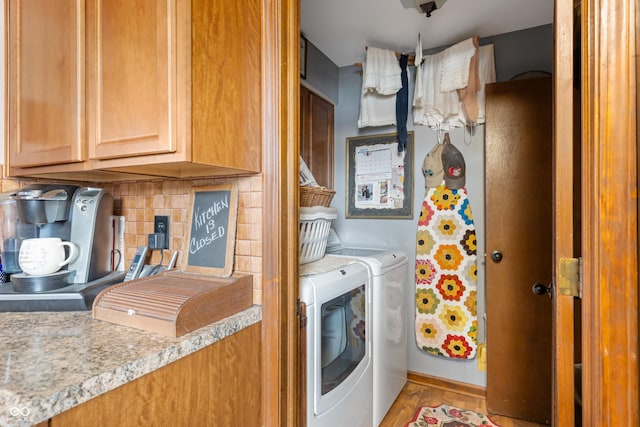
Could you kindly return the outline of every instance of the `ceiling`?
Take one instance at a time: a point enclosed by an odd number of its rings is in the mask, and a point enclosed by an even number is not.
[[[370,46],[402,52],[414,52],[418,33],[421,35],[423,49],[450,45],[475,35],[486,37],[552,23],[554,11],[554,0],[437,0],[438,4],[445,2],[428,17],[418,11],[417,3],[423,3],[427,0],[300,0],[301,10],[300,24],[303,35],[314,45],[340,67],[351,65],[365,60],[365,47]]]

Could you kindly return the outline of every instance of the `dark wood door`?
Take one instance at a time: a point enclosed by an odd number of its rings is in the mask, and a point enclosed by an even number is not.
[[[486,94],[486,296],[487,334],[487,408],[490,413],[548,424],[551,418],[552,317],[551,300],[547,295],[535,295],[532,291],[532,284],[537,283],[547,286],[551,283],[553,270],[552,189],[552,87],[550,78],[535,78],[487,85]]]

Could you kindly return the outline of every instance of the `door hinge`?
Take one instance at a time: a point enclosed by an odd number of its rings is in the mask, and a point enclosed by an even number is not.
[[[296,304],[296,314],[299,318],[300,326],[300,328],[305,328],[307,324],[306,307],[303,302],[302,303],[300,299],[297,299]]]
[[[560,295],[567,296],[571,296],[581,298],[582,296],[582,267],[581,258],[559,258],[559,265],[558,290]]]

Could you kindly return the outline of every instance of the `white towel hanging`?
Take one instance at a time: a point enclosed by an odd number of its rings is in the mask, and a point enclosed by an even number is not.
[[[440,68],[440,91],[451,91],[467,87],[468,83],[471,59],[475,53],[476,49],[472,37],[446,49],[442,59],[442,64]]]
[[[414,95],[412,105],[415,107],[422,108],[424,105],[424,92],[422,74],[423,52],[421,39],[421,35],[419,32],[418,34],[416,46],[414,63],[416,71],[415,72],[415,76]]]
[[[444,55],[444,51],[436,54],[424,56],[421,72],[416,71],[416,83],[414,87],[414,101],[413,108],[414,124],[424,125],[434,129],[448,130],[453,128],[465,126],[469,121],[464,112],[460,99],[456,90],[444,92],[440,91],[440,81],[442,62]],[[485,122],[485,84],[495,82],[495,69],[493,45],[479,46],[478,72],[480,79],[480,89],[477,93],[478,111],[478,118],[475,124],[481,124]]]
[[[401,69],[398,63],[398,59],[393,51],[371,47],[367,48],[366,67],[363,64],[363,91],[374,91],[381,95],[391,95],[397,93],[402,86],[401,77]]]
[[[396,116],[396,94],[388,95],[382,95],[374,91],[367,91],[364,87],[361,92],[360,113],[358,124],[358,128],[369,127],[375,127],[395,125],[397,121]],[[363,73],[366,73],[367,65],[363,63]]]

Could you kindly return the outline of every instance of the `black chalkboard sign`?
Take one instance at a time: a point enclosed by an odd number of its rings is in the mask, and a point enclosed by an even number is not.
[[[237,186],[232,183],[217,185],[195,187],[191,196],[190,209],[188,213],[188,237],[185,241],[184,253],[187,257],[186,271],[227,277],[232,274],[236,228],[238,191]]]

